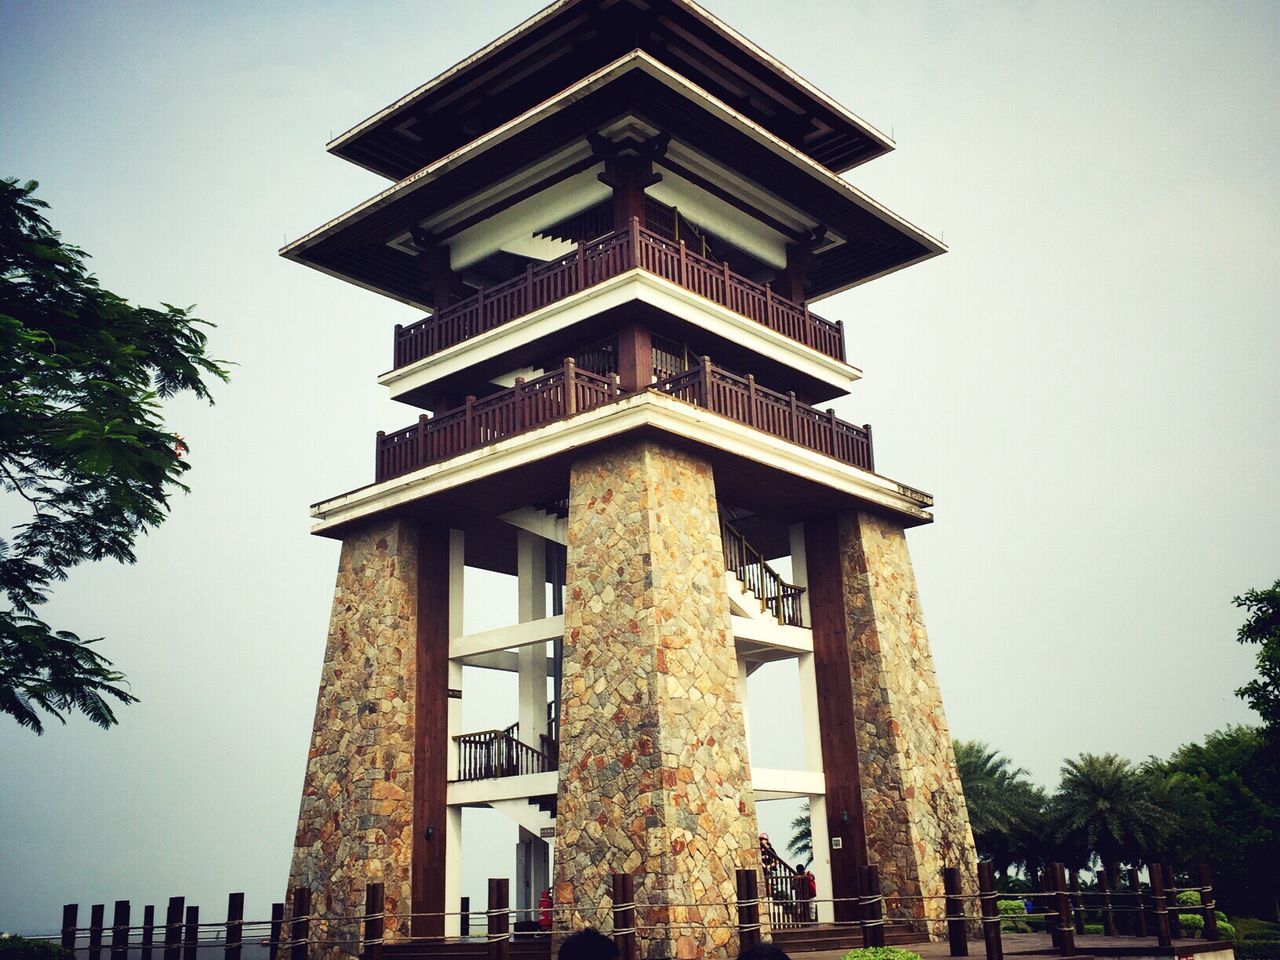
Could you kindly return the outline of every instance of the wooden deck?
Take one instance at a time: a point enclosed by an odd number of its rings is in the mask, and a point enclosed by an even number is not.
[[[1160,947],[1154,938],[1114,937],[1091,935],[1077,935],[1075,957],[1184,957],[1233,949],[1230,941],[1213,941],[1182,939],[1174,940],[1171,947]],[[1059,953],[1047,934],[1006,934],[1002,936],[1004,957],[1058,957]],[[932,941],[908,938],[894,938],[891,944],[919,954],[923,960],[942,960],[951,956],[948,941]],[[853,929],[849,945],[826,949],[812,950],[795,949],[783,943],[778,944],[790,953],[803,954],[806,960],[840,960],[848,950],[862,944],[857,932]],[[969,957],[983,958],[985,954],[983,941],[969,940]]]

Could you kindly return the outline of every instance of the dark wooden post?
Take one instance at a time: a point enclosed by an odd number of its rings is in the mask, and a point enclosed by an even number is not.
[[[1076,935],[1083,935],[1085,921],[1082,895],[1079,880],[1078,871],[1072,870],[1070,880],[1071,901],[1073,910],[1074,927]]]
[[[1057,915],[1056,920],[1060,935],[1058,946],[1060,955],[1064,957],[1071,957],[1075,955],[1075,930],[1071,916],[1072,911],[1067,888],[1065,867],[1061,862],[1053,864],[1051,872],[1053,893]],[[1051,917],[1051,922],[1055,919]]]
[[[736,883],[738,907],[738,923],[740,950],[760,943],[759,902],[758,873],[752,869],[737,869],[736,874]]]
[[[518,434],[524,429],[524,425],[531,419],[526,410],[527,394],[524,388],[526,382],[524,377],[516,377],[512,390],[512,434]]]
[[[1172,942],[1165,892],[1164,876],[1162,864],[1148,864],[1148,869],[1155,916],[1156,931],[1159,945],[1163,947],[1171,946]]]
[[[91,905],[88,951],[88,960],[99,960],[102,946],[104,918],[104,904]]]
[[[180,946],[182,933],[182,921],[185,901],[183,897],[171,897],[168,902],[166,914],[164,960],[178,960],[181,952]]]
[[[130,904],[128,900],[117,900],[114,906],[110,955],[112,960],[127,960],[129,941],[130,911]]]
[[[469,897],[462,897],[460,905],[461,916],[460,917],[460,936],[465,937],[470,936],[470,918],[471,910]]]
[[[366,884],[365,905],[361,951],[362,960],[381,960],[385,925],[385,903],[384,884],[380,882]]]
[[[199,908],[197,904],[185,907],[185,927],[183,939],[183,948],[182,952],[183,960],[196,960],[199,943]]]
[[[701,380],[702,406],[709,410],[713,409],[712,392],[712,363],[710,357],[705,355],[701,357]]]
[[[951,956],[956,957],[968,956],[968,945],[965,924],[960,875],[958,869],[953,867],[946,867],[943,871],[943,878],[949,947]]]
[[[1132,926],[1130,931],[1135,937],[1145,938],[1147,934],[1146,918],[1139,877],[1139,872],[1137,868],[1130,868],[1128,874],[1131,893],[1132,907],[1130,914]]]
[[[427,464],[428,460],[428,446],[427,442],[430,417],[425,414],[420,414],[418,421],[417,440],[417,455],[416,466],[423,466]]]
[[[648,328],[634,323],[626,323],[618,330],[618,359],[619,377],[623,388],[629,392],[635,392],[646,389],[653,379],[654,369],[652,343],[652,335]]]
[[[72,903],[63,905],[61,933],[61,943],[62,947],[74,953],[76,949],[78,936],[77,931],[78,904]]]
[[[993,865],[989,862],[978,863],[978,877],[986,960],[1003,960],[1001,925]]]
[[[866,883],[864,887],[864,892],[869,899],[867,902],[868,912],[866,923],[870,933],[872,947],[885,947],[884,912],[884,899],[878,867],[874,865],[868,865],[865,869],[865,875]]]
[[[1101,909],[1104,935],[1110,937],[1118,936],[1112,906],[1110,886],[1110,873],[1106,868],[1097,872],[1096,876],[1101,900]]]
[[[473,395],[466,395],[464,403],[465,407],[464,416],[464,437],[465,449],[470,450],[476,446],[476,431],[474,421],[473,408],[477,398]]]
[[[576,375],[576,363],[573,357],[565,358],[563,369],[564,370],[565,414],[572,415],[577,412]]]
[[[224,952],[225,960],[241,960],[242,947],[244,892],[229,893],[226,923],[226,930]]]
[[[284,903],[273,903],[272,907],[269,937],[269,960],[277,960],[284,921]]]
[[[630,254],[630,262],[625,265],[623,269],[632,268],[639,268],[642,264],[641,259],[640,236],[640,220],[638,216],[634,216],[630,218],[629,234],[631,251]]]
[[[634,887],[632,875],[614,873],[612,877],[613,923],[613,939],[619,951],[619,960],[636,960]],[[633,228],[637,222],[633,219]]]
[[[311,890],[305,887],[299,887],[294,889],[289,937],[290,941],[290,960],[307,960],[309,943],[311,902]]]
[[[1198,865],[1198,878],[1204,923],[1203,929],[1204,939],[1211,941],[1219,940],[1219,934],[1216,916],[1216,905],[1209,866],[1203,863]]]
[[[155,928],[155,905],[146,905],[144,908],[141,941],[140,960],[152,960]]]
[[[1163,874],[1166,898],[1166,906],[1168,914],[1170,935],[1171,939],[1180,939],[1182,935],[1178,897],[1177,884],[1174,869],[1166,863],[1163,868]]]
[[[386,472],[383,464],[384,456],[383,452],[385,437],[385,431],[377,431],[375,438],[375,481],[382,481]]]
[[[488,960],[509,960],[510,955],[509,914],[509,881],[504,878],[488,880],[488,897],[487,954]]]

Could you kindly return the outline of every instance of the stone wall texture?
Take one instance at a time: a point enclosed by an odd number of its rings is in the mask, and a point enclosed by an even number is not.
[[[570,494],[555,881],[557,910],[575,928],[590,924],[608,928],[610,876],[615,872],[635,874],[639,949],[645,959],[736,956],[737,939],[727,906],[735,897],[735,869],[759,866],[755,811],[727,597],[713,476],[708,463],[680,451],[648,441],[589,455],[573,466]]]
[[[358,953],[359,924],[323,921],[324,916],[347,917],[362,915],[365,883],[384,882],[388,911],[409,913],[413,796],[413,761],[418,541],[414,527],[397,520],[364,528],[343,541],[288,887],[289,893],[301,886],[312,889],[313,939],[344,941],[344,946],[322,948],[315,954],[326,958]]]
[[[887,895],[936,897],[943,894],[941,873],[945,865],[959,868],[965,889],[976,889],[976,853],[903,528],[894,521],[867,513],[848,513],[839,518],[842,572],[869,863],[878,865]],[[913,914],[935,922],[945,914],[942,900],[904,901],[894,915]],[[942,925],[930,923],[930,933],[943,936]]]

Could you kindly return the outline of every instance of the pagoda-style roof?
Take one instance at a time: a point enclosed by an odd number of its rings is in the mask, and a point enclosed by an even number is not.
[[[781,140],[838,173],[893,149],[892,141],[873,126],[845,109],[691,0],[558,0],[492,43],[344,133],[327,146],[331,153],[398,181],[507,122],[634,49],[642,50],[718,98]]]
[[[525,208],[549,219],[557,214],[545,198],[558,196],[562,216],[598,203],[607,194],[594,172],[599,162],[588,139],[596,134],[671,137],[664,156],[657,159],[656,170],[754,223],[782,243],[822,234],[808,279],[808,299],[826,296],[945,251],[941,242],[899,217],[778,136],[649,55],[634,50],[544,102],[411,175],[357,207],[282,249],[282,255],[373,290],[430,310],[410,228],[420,228],[460,252],[466,228],[477,229],[499,213],[517,222]],[[577,7],[568,2],[549,9]]]

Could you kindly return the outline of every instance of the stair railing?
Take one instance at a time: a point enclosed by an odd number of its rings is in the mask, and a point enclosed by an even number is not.
[[[805,589],[788,583],[771,568],[763,554],[749,543],[740,531],[722,515],[721,520],[721,534],[726,570],[738,577],[745,587],[772,613],[779,623],[794,626],[803,626],[801,611],[801,597]]]

